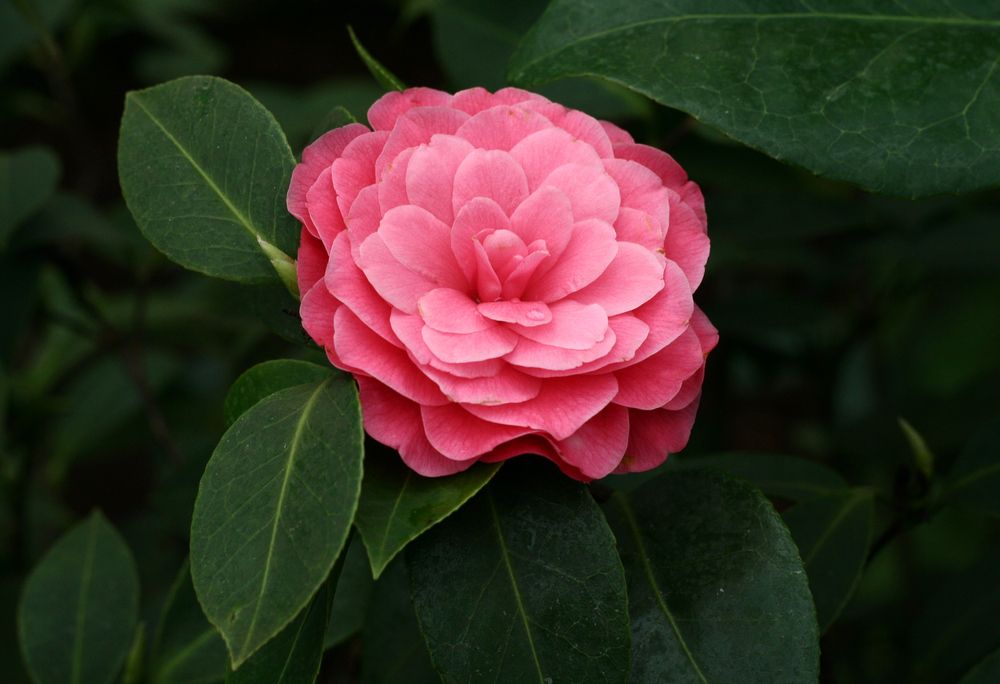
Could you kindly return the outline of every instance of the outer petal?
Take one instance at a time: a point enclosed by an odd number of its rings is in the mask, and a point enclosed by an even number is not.
[[[561,128],[548,128],[534,133],[519,141],[510,151],[511,155],[520,163],[527,177],[530,191],[534,192],[551,172],[560,166],[572,163],[603,169],[601,159],[590,145],[575,138]]]
[[[398,451],[404,462],[418,474],[428,477],[438,477],[461,472],[473,464],[474,460],[459,461],[446,458],[431,446],[425,435],[419,405],[403,397],[376,380],[359,375],[358,381],[364,428],[372,438]]]
[[[520,105],[506,106],[501,105],[478,113],[468,120],[457,130],[456,135],[470,142],[474,147],[486,150],[498,150],[509,151],[520,141],[535,132],[552,127],[552,123],[543,116]]]
[[[635,161],[649,169],[659,176],[664,186],[678,192],[688,181],[688,176],[679,164],[668,154],[658,149],[645,145],[628,142],[613,145],[615,158]]]
[[[709,237],[703,232],[701,222],[690,207],[679,200],[675,195],[671,195],[671,210],[670,221],[664,243],[665,256],[678,264],[685,273],[691,285],[692,291],[696,289],[702,280],[710,247]]]
[[[329,168],[350,142],[359,136],[371,131],[361,124],[350,124],[344,127],[336,129],[325,134],[304,149],[302,162],[293,171],[286,200],[287,210],[306,225],[314,235],[318,236],[308,216],[306,198],[307,191],[315,184],[316,180],[325,169]]]
[[[500,462],[520,455],[537,455],[548,459],[557,465],[564,474],[578,481],[589,482],[591,478],[584,476],[579,470],[562,459],[550,440],[540,435],[526,435],[500,445],[492,451],[478,459],[487,463]]]
[[[663,287],[663,278],[664,268],[652,253],[644,247],[628,242],[618,242],[616,255],[609,265],[594,281],[572,294],[574,300],[582,303],[599,305],[610,316],[634,310],[654,297]]]
[[[323,277],[329,257],[321,241],[316,238],[303,226],[297,258],[297,276],[299,291],[303,296]]]
[[[349,308],[361,321],[395,346],[399,346],[400,342],[392,330],[389,321],[391,307],[379,296],[358,266],[353,262],[350,250],[350,242],[346,234],[341,234],[334,242],[329,265],[325,273],[325,284],[330,293]]]
[[[545,178],[541,185],[551,185],[559,189],[570,199],[574,221],[578,222],[594,218],[613,224],[616,220],[621,202],[619,191],[615,181],[604,171],[578,164],[567,164],[557,168]]]
[[[648,410],[662,407],[678,394],[684,381],[693,375],[704,363],[701,347],[694,330],[689,328],[672,343],[642,362],[618,370],[614,372],[619,384],[619,391],[614,399],[615,403],[634,408]]]
[[[564,460],[577,468],[587,479],[597,479],[612,473],[620,463],[625,453],[629,440],[629,409],[615,404],[610,404],[599,413],[585,423],[574,433],[556,444]]]
[[[319,280],[319,286],[315,286],[303,295],[300,305],[299,312],[304,329],[315,342],[326,350],[335,366],[341,368],[345,367],[336,355],[334,342],[335,332],[335,314],[342,305],[329,292]]]
[[[451,401],[464,403],[489,405],[522,402],[533,398],[539,394],[542,380],[519,372],[508,365],[504,364],[499,372],[492,376],[464,378],[430,367],[424,369],[425,374],[436,382],[441,390]]]
[[[611,141],[613,148],[615,144],[625,143],[634,143],[634,140],[628,132],[609,122],[601,120],[599,122]]]
[[[333,186],[336,190],[338,206],[345,217],[349,214],[351,205],[362,189],[376,183],[375,162],[383,149],[389,135],[388,131],[377,131],[362,135],[352,141],[345,147],[341,157],[334,161],[331,167]]]
[[[499,90],[493,95],[481,87],[477,87],[457,92],[449,105],[473,115],[490,108],[501,105],[511,105],[530,100],[549,101],[540,95],[516,88],[507,88]]]
[[[427,210],[447,225],[452,225],[454,218],[452,200],[455,173],[463,160],[475,149],[467,141],[455,136],[435,135],[428,146],[421,145],[413,154],[406,169],[406,193],[410,202]]]
[[[614,472],[619,474],[649,470],[663,463],[669,453],[676,453],[686,446],[692,429],[699,402],[697,398],[686,407],[677,411],[662,409],[647,411],[629,409],[630,425],[629,443],[623,460]]]
[[[531,432],[528,428],[496,424],[478,418],[467,411],[460,405],[451,403],[441,406],[422,406],[421,411],[425,433],[433,447],[449,458],[458,459],[474,458],[490,451],[500,444]]]
[[[463,123],[469,119],[468,115],[458,110],[447,107],[422,107],[409,110],[397,119],[383,150],[376,161],[375,168],[377,174],[388,164],[393,163],[404,150],[417,147],[430,142],[435,134],[453,135]]]
[[[316,182],[306,194],[307,210],[316,234],[321,238],[325,247],[329,249],[337,235],[345,230],[345,226],[331,179],[331,171],[328,167],[322,172]]]
[[[501,357],[514,349],[519,339],[517,334],[498,324],[494,324],[490,327],[476,332],[460,334],[440,332],[426,326],[422,332],[423,339],[434,356],[447,363],[462,363],[483,361]]]
[[[387,93],[374,103],[368,112],[368,118],[374,130],[390,131],[396,123],[397,118],[415,107],[445,107],[451,102],[452,96],[448,93],[428,88],[409,88],[404,92],[392,91]]]

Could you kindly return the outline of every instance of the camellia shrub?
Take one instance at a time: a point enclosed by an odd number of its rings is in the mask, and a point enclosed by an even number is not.
[[[136,4],[120,17],[95,0],[67,30],[65,6],[21,0],[0,11],[13,56],[31,44],[75,149],[73,188],[57,192],[60,158],[43,146],[0,155],[0,278],[10,330],[0,339],[3,484],[0,680],[41,684],[257,684],[481,682],[554,684],[907,682],[977,684],[1000,681],[1000,393],[1000,194],[1000,7],[980,2],[815,3],[571,0],[515,3],[475,0],[403,3],[382,36],[415,30],[434,44],[430,82],[408,88],[348,31],[321,27],[371,72],[295,95],[272,84],[189,72],[225,73],[222,43],[164,3]],[[90,28],[115,26],[158,42],[134,61],[148,85],[125,96],[116,149],[120,198],[101,197],[101,153],[84,125],[87,100],[73,67]],[[39,106],[26,63],[17,63],[9,84],[13,122]]]

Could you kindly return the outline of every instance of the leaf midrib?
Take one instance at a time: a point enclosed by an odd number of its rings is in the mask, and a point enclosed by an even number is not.
[[[84,562],[75,623],[76,627],[71,674],[71,684],[79,684],[80,680],[82,665],[84,630],[89,591],[89,586],[92,574],[98,527],[96,517],[92,517],[89,525],[90,529],[87,542],[87,548]]]
[[[288,451],[289,454],[275,512],[274,521],[272,525],[272,532],[264,565],[264,572],[261,582],[261,587],[254,607],[254,611],[240,653],[252,639],[269,577],[279,524],[281,519],[284,500],[306,422],[317,399],[327,384],[331,382],[332,378],[323,382],[318,386],[304,406]],[[245,657],[233,665],[244,662]]]
[[[262,239],[262,232],[236,207],[208,174],[181,143],[153,114],[142,102],[137,94],[130,94],[134,102],[174,145],[202,177],[209,186],[213,190],[239,222],[255,239]]]
[[[655,18],[612,27],[605,30],[585,35],[570,41],[561,43],[554,49],[544,53],[524,64],[519,70],[519,75],[523,76],[535,65],[575,45],[584,43],[621,32],[643,27],[697,20],[744,20],[757,22],[775,20],[811,20],[822,19],[863,22],[896,22],[910,24],[928,24],[934,26],[943,25],[981,27],[1000,27],[1000,20],[986,20],[942,17],[936,18],[900,15],[876,15],[805,12],[797,13],[790,12],[769,14],[736,13],[694,14]]]
[[[209,641],[212,636],[219,633],[216,628],[210,626],[180,650],[158,670],[158,673],[154,677],[154,682],[159,682],[166,681],[171,673],[193,653]]]
[[[708,684],[708,680],[702,672],[693,654],[687,644],[669,608],[666,604],[651,567],[642,537],[630,505],[626,496],[619,492],[611,496],[621,508],[634,539],[639,559],[658,605],[668,621],[682,649],[687,657],[700,681],[704,684]]]

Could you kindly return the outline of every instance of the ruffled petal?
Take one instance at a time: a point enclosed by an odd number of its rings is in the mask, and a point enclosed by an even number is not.
[[[574,300],[583,304],[597,304],[610,316],[634,310],[654,297],[663,287],[663,279],[664,267],[648,249],[630,242],[619,242],[617,252],[608,266],[593,282],[571,294]]]
[[[416,314],[418,310],[418,301],[424,294],[438,287],[434,282],[405,268],[392,254],[378,233],[374,233],[367,238],[361,246],[357,263],[378,294],[391,305],[409,314]]]
[[[466,292],[470,291],[469,282],[455,258],[451,245],[451,229],[425,209],[412,205],[395,207],[383,216],[378,233],[394,257],[408,269],[440,287],[447,287]]]
[[[465,139],[475,147],[485,150],[496,150],[509,151],[520,141],[535,132],[552,127],[552,123],[547,119],[536,112],[519,105],[501,105],[479,112],[470,118],[457,130],[456,135]]]
[[[662,409],[651,411],[629,409],[630,430],[629,441],[624,458],[614,472],[618,474],[647,471],[660,465],[666,460],[669,453],[676,453],[686,446],[692,429],[699,402],[699,397],[682,409],[677,411]]]
[[[436,331],[428,326],[423,329],[422,336],[428,347],[435,356],[446,363],[462,363],[482,361],[502,357],[516,347],[519,338],[517,334],[498,324],[476,332],[460,334]]]
[[[637,409],[650,410],[662,407],[678,394],[684,381],[693,375],[705,363],[698,337],[690,327],[674,341],[644,361],[615,371],[614,374],[618,381],[619,391],[614,399],[615,403]]]
[[[351,256],[350,242],[346,234],[341,234],[334,242],[328,267],[325,273],[325,284],[328,290],[341,302],[350,308],[358,318],[382,337],[396,346],[401,344],[392,330],[389,322],[391,307],[377,293]]]
[[[513,158],[517,160],[525,171],[530,191],[534,192],[553,170],[563,165],[572,163],[599,169],[603,168],[601,159],[590,145],[577,139],[561,128],[549,128],[534,133],[519,141],[510,151]]]
[[[430,88],[420,87],[407,89],[405,92],[391,91],[384,95],[369,108],[367,115],[369,121],[375,131],[391,131],[396,123],[398,117],[417,107],[443,107],[448,106],[452,99],[451,94]]]
[[[306,195],[322,172],[333,164],[349,143],[359,136],[370,132],[367,127],[355,123],[327,132],[303,150],[302,162],[293,170],[286,199],[287,210],[302,222],[314,236],[319,237],[308,215],[308,211]]]
[[[410,203],[424,208],[446,224],[452,225],[454,218],[452,199],[455,174],[461,163],[474,149],[468,142],[455,136],[435,135],[428,146],[421,145],[412,155],[406,168],[406,193]]]
[[[422,406],[421,411],[425,433],[432,446],[446,456],[453,459],[467,459],[474,458],[490,451],[500,444],[531,432],[531,429],[493,423],[478,418],[467,411],[461,405],[450,403],[442,406]]]
[[[529,282],[522,298],[531,301],[543,301],[547,303],[557,301],[595,281],[612,262],[618,251],[618,244],[613,227],[604,221],[593,219],[574,224],[569,242],[554,265],[541,275],[536,270],[536,277]]]
[[[299,249],[297,255],[297,279],[300,295],[304,296],[324,275],[329,257],[321,241],[315,238],[304,225],[301,232]]]
[[[615,404],[610,404],[585,423],[569,437],[557,443],[562,459],[574,466],[588,479],[595,479],[603,477],[613,472],[622,460],[629,441],[629,409]]]
[[[613,224],[616,220],[621,202],[618,188],[611,176],[604,171],[578,164],[567,164],[557,168],[545,178],[541,185],[551,185],[562,191],[570,199],[574,223],[590,219],[597,219]]]
[[[546,324],[535,326],[527,326],[511,323],[508,327],[523,337],[539,343],[569,350],[589,350],[603,340],[608,330],[608,316],[599,305],[584,305],[568,298],[549,305],[552,320]]]
[[[449,333],[473,333],[493,326],[494,322],[483,316],[478,309],[476,304],[466,293],[448,288],[439,288],[426,293],[418,302],[418,311],[425,324],[438,331]]]
[[[510,228],[510,221],[498,204],[490,198],[474,198],[467,202],[458,213],[452,226],[451,235],[452,250],[464,273],[470,282],[474,281],[477,273],[475,247],[476,236],[484,232],[493,232],[499,230],[506,230]]]
[[[348,216],[352,204],[362,189],[376,183],[375,162],[382,151],[390,133],[386,131],[377,131],[364,134],[354,139],[345,147],[341,156],[331,166],[333,187],[336,191],[336,201],[343,215]]]
[[[482,197],[490,198],[500,206],[506,216],[510,216],[517,207],[528,195],[528,187],[524,172],[508,152],[497,150],[488,151],[477,149],[467,156],[456,171],[454,182],[453,209],[456,216],[471,199]]]

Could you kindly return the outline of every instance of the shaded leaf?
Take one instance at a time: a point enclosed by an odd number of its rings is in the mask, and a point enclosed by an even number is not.
[[[402,558],[397,558],[386,569],[375,586],[364,621],[361,660],[360,684],[440,684],[442,680],[433,667],[426,643],[421,633],[411,600],[405,565]]]
[[[375,584],[369,566],[364,544],[358,535],[351,542],[346,555],[343,568],[338,579],[324,642],[324,649],[330,648],[351,637],[361,629]]]
[[[355,523],[364,541],[371,564],[372,573],[376,579],[389,563],[405,546],[460,507],[486,484],[499,469],[500,464],[476,464],[467,470],[450,476],[430,478],[421,476],[408,467],[397,457],[379,453],[369,453],[366,458],[364,480]]]
[[[797,549],[776,512],[755,489],[728,474],[711,469],[671,470],[629,494],[616,493],[605,507],[626,570],[633,645],[630,682],[731,682],[771,684],[816,682],[819,668],[818,632],[813,604]]]
[[[945,501],[957,506],[993,515],[1000,515],[1000,420],[995,420],[970,440],[957,459],[946,481]]]
[[[0,249],[5,247],[10,237],[19,224],[41,208],[54,195],[60,172],[60,161],[50,149],[42,147],[31,147],[12,152],[0,152]]]
[[[21,648],[30,671],[37,684],[105,684],[113,679],[121,668],[129,649],[138,614],[139,582],[132,555],[118,532],[96,511],[56,542],[33,570],[26,583],[19,608],[18,619]]]
[[[839,473],[818,462],[788,455],[750,452],[731,452],[722,454],[678,460],[681,467],[717,467],[751,483],[767,496],[796,501],[802,501],[812,497],[847,488],[848,484]]]
[[[1000,649],[986,658],[966,674],[960,682],[960,684],[994,684],[1000,680]]]
[[[206,468],[195,505],[191,541],[191,559],[193,582],[204,611],[225,638],[235,668],[287,625],[308,602],[329,573],[346,540],[360,493],[362,464],[362,427],[356,389],[349,376],[336,375],[321,383],[290,388],[271,395],[242,415],[225,434]]]
[[[245,293],[255,314],[267,328],[287,341],[302,345],[312,344],[311,339],[302,327],[301,320],[298,313],[299,303],[286,288],[262,285],[245,288]]]
[[[821,633],[825,632],[837,617],[852,594],[863,573],[871,539],[874,511],[874,497],[871,490],[858,488],[823,495],[806,500],[783,512],[782,517],[799,549],[816,608],[817,618]]]
[[[572,682],[576,684],[625,682],[629,665],[628,614],[624,578],[611,531],[586,487],[563,476],[554,466],[539,459],[520,459],[505,466],[487,487],[458,511],[420,537],[406,549],[412,595],[420,625],[436,666],[446,682]]]
[[[208,622],[197,599],[192,582],[189,563],[185,561],[166,599],[151,652],[149,679],[151,684],[205,684],[225,679],[227,657],[225,645],[218,630]]]
[[[508,77],[516,85],[528,87],[570,75],[596,74],[630,87],[666,105],[686,111],[737,140],[819,174],[854,183],[873,191],[913,198],[970,191],[1000,184],[1000,147],[995,140],[1000,121],[1000,48],[1000,7],[968,0],[955,3],[857,1],[849,6],[828,0],[796,3],[768,0],[751,3],[723,0],[707,5],[699,0],[638,0],[624,5],[614,0],[555,0],[525,38],[511,60]]]
[[[123,673],[121,679],[122,684],[138,684],[142,681],[145,664],[146,638],[146,622],[140,622],[134,632],[131,646],[126,659]]]
[[[387,91],[402,91],[406,89],[405,85],[393,74],[380,63],[366,50],[357,37],[352,27],[349,24],[347,28],[351,40],[358,54],[372,75],[381,86]]]
[[[295,160],[275,118],[244,90],[220,78],[199,76],[183,78],[127,95],[118,149],[119,174],[124,197],[143,234],[165,255],[189,269],[241,282],[279,284],[284,282],[275,268],[286,268],[289,257],[297,252],[301,226],[287,211],[285,198]]]
[[[324,381],[335,373],[333,369],[303,361],[288,359],[277,359],[261,363],[247,370],[234,382],[226,396],[224,407],[224,417],[229,426],[244,413],[261,400],[278,391],[298,385]]]

